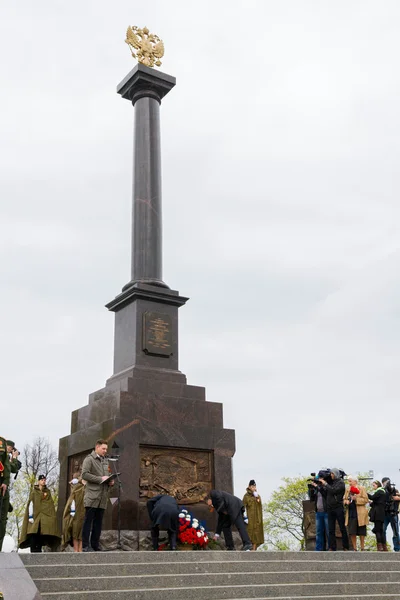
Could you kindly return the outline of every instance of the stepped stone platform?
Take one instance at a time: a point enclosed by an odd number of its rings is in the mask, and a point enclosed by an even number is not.
[[[399,553],[351,552],[322,553],[308,552],[230,552],[214,551],[166,552],[110,552],[77,554],[69,553],[26,554],[20,555],[43,600],[96,600],[100,597],[112,600],[241,600],[259,599],[302,600],[308,599],[329,600],[400,600],[400,557]],[[11,596],[4,600],[20,600]]]

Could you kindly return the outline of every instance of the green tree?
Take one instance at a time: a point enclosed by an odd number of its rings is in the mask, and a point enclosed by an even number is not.
[[[269,501],[263,505],[264,515],[265,549],[284,550],[300,550],[304,548],[304,535],[302,530],[303,514],[303,501],[308,499],[307,490],[307,477],[299,477],[292,478],[286,477],[282,478],[283,483],[272,493]]]

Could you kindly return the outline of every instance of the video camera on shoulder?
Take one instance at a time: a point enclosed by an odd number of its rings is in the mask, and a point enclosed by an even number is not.
[[[391,482],[392,481],[388,481],[386,484],[386,489],[390,496],[394,496],[397,495],[396,492],[396,484]]]
[[[388,496],[387,500],[385,504],[385,513],[390,516],[394,516],[398,514],[399,510],[399,501],[395,501],[393,497],[398,495],[397,494],[396,484],[390,481],[386,482],[385,486]]]
[[[324,468],[319,470],[318,474],[314,473],[316,472],[309,474],[312,476],[306,481],[311,482],[307,485],[312,485],[312,483],[316,483],[318,485],[322,485],[321,480],[322,479],[324,480],[328,483],[332,483],[333,480],[331,476],[331,469],[329,468]],[[341,479],[342,478],[343,479],[346,474],[342,469],[339,469]]]

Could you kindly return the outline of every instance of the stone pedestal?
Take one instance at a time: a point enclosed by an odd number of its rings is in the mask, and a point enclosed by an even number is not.
[[[134,167],[132,226],[132,261],[131,280],[106,307],[115,313],[114,362],[113,373],[104,388],[90,395],[88,404],[72,413],[71,433],[60,440],[59,456],[61,465],[59,514],[61,518],[68,491],[68,482],[100,437],[109,441],[109,453],[119,455],[118,463],[113,463],[121,473],[121,530],[136,532],[148,530],[149,526],[146,504],[148,497],[163,493],[175,496],[180,504],[192,510],[210,529],[214,529],[215,518],[201,501],[212,488],[233,492],[232,460],[235,450],[235,432],[223,428],[222,404],[206,401],[204,388],[188,385],[184,374],[180,372],[178,362],[178,310],[188,299],[168,288],[162,278],[161,164],[159,111],[161,100],[175,84],[174,78],[138,64],[118,87],[118,92],[135,106]],[[108,504],[103,529],[108,531],[117,530],[118,501]],[[113,501],[117,494],[116,486],[112,491]]]
[[[206,521],[209,528],[213,528],[214,520],[202,500],[211,488],[233,491],[231,459],[235,451],[235,431],[223,429],[222,404],[206,401],[204,388],[187,385],[184,381],[176,381],[176,377],[158,373],[153,377],[133,369],[131,377],[119,378],[89,397],[89,405],[72,412],[71,435],[60,439],[60,515],[68,492],[68,482],[72,477],[72,473],[78,469],[98,438],[105,438],[109,441],[110,453],[119,454],[118,468],[121,473],[122,488],[121,501],[121,528],[125,530],[143,530],[149,527],[146,504],[148,498],[159,493],[174,495],[180,504],[192,509],[198,518]],[[118,503],[110,504],[105,515],[104,529],[116,529]],[[117,496],[117,489],[113,488],[112,496]]]

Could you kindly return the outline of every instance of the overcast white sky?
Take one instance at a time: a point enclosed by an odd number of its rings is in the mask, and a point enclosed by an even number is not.
[[[307,473],[324,466],[341,466],[348,472],[374,469],[376,476],[389,475],[399,483],[400,250],[399,160],[400,152],[400,2],[359,0],[244,0],[189,2],[181,0],[142,2],[91,0],[2,0],[0,7],[0,193],[2,434],[22,445],[37,435],[48,435],[54,444],[69,432],[71,411],[86,404],[89,393],[102,387],[112,372],[113,316],[104,307],[129,279],[133,108],[114,92],[117,84],[135,64],[123,39],[128,24],[146,25],[163,38],[167,50],[162,70],[177,77],[177,85],[162,104],[164,247],[164,281],[192,299],[180,312],[180,366],[191,384],[207,386],[207,400],[224,402],[225,427],[236,428],[235,490],[241,496],[250,478],[255,478],[265,499],[281,477]]]

